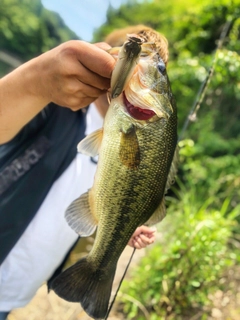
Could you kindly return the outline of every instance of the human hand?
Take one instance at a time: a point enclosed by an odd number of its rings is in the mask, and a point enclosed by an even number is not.
[[[61,106],[69,107],[73,110],[77,110],[88,105],[92,102],[100,95],[107,91],[110,86],[110,77],[115,64],[114,58],[106,51],[110,46],[104,43],[92,44],[83,41],[73,40],[64,43],[57,47],[47,52],[36,58],[35,65],[37,69],[39,82],[35,85],[34,91],[46,99],[46,103],[53,102]]]
[[[134,248],[139,249],[145,248],[147,246],[155,241],[155,237],[156,229],[155,227],[150,227],[152,228],[143,225],[143,226],[137,228],[135,232],[133,234],[131,238],[128,243],[128,245]]]

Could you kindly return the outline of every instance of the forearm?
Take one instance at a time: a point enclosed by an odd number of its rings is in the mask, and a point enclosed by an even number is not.
[[[1,79],[0,80],[0,144],[6,143],[14,137],[21,129],[28,122],[48,104],[48,99],[40,94],[36,89],[39,83],[39,75],[38,68],[35,58],[20,67]]]

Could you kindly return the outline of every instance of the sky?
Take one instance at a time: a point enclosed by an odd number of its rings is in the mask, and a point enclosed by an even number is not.
[[[126,3],[128,0],[41,0],[44,7],[52,11],[58,12],[63,19],[67,26],[71,29],[83,40],[87,41],[91,41],[92,39],[94,29],[96,29],[102,25],[106,20],[106,14],[109,4],[110,4],[115,8],[119,7],[122,3]]]

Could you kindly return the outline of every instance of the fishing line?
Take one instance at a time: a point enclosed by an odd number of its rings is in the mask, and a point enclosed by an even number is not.
[[[110,305],[105,318],[104,319],[104,320],[108,320],[107,319],[112,308],[115,301],[120,288],[122,283],[124,279],[131,262],[133,257],[136,250],[136,248],[134,248],[128,263],[126,267],[122,277],[118,286],[117,291],[116,291],[112,301]]]
[[[201,85],[197,95],[194,103],[186,119],[184,124],[180,135],[178,141],[182,140],[183,136],[189,125],[190,121],[194,122],[197,118],[197,113],[199,110],[202,102],[205,96],[206,92],[211,80],[214,70],[215,64],[216,66],[217,54],[218,50],[222,48],[223,43],[227,35],[231,30],[232,26],[233,28],[235,18],[231,20],[227,22],[226,22],[220,35],[214,55],[213,59],[212,64],[205,79]]]

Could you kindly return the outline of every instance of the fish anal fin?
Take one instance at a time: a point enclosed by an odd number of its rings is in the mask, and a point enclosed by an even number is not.
[[[98,223],[98,221],[91,211],[90,205],[89,202],[89,192],[86,192],[79,197],[70,204],[65,213],[65,217],[67,221],[67,222],[72,229],[82,237],[86,237],[89,236],[94,233]]]
[[[98,155],[99,154],[99,150],[102,142],[103,132],[103,128],[99,129],[90,134],[82,140],[79,143],[77,147],[78,151],[79,152],[86,155],[94,157]]]
[[[120,159],[122,163],[122,164],[131,169],[137,169],[140,163],[140,150],[137,136],[135,131],[135,127],[133,126],[127,130],[121,131],[120,147],[119,154]]]
[[[145,225],[150,226],[154,225],[160,222],[166,215],[166,208],[165,203],[165,199],[164,196],[160,204],[152,215],[149,219],[145,224]]]

